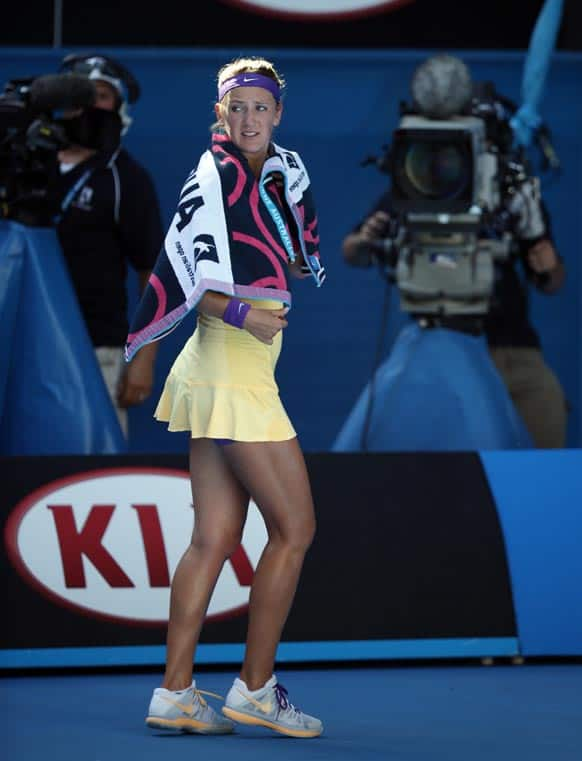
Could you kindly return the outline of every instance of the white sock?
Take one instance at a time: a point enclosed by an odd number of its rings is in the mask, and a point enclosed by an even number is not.
[[[176,695],[182,695],[186,692],[192,688],[195,688],[195,680],[193,680],[191,686],[183,689],[181,690],[169,690],[165,688],[158,688],[166,692]]]

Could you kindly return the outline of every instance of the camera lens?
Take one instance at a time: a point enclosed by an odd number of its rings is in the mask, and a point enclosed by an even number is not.
[[[404,157],[404,172],[412,188],[424,198],[438,200],[455,199],[461,197],[466,193],[471,180],[471,166],[462,145],[440,142],[419,141],[409,144]]]

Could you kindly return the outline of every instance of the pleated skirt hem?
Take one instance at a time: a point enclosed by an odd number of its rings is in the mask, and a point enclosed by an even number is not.
[[[270,389],[242,387],[192,384],[170,376],[167,381],[154,414],[156,420],[167,423],[169,432],[190,431],[192,438],[217,438],[251,442],[288,440],[295,437],[296,433],[289,419],[278,394]]]

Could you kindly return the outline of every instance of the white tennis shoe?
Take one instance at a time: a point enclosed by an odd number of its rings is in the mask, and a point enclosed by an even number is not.
[[[245,683],[237,677],[228,693],[222,710],[223,714],[234,721],[249,725],[263,726],[286,735],[299,738],[313,738],[323,733],[323,725],[320,720],[304,713],[289,702],[286,689],[278,683],[274,674],[261,690],[249,691]]]
[[[171,691],[164,688],[156,688],[153,693],[145,723],[149,728],[177,732],[209,734],[222,734],[231,733],[234,728],[233,722],[217,713],[206,701],[202,695],[208,695],[219,698],[216,694],[196,689],[195,680],[189,688],[179,691]]]

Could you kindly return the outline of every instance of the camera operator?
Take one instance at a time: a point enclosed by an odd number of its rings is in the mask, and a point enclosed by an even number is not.
[[[539,198],[537,206],[541,220],[538,228],[544,232],[531,237],[527,223],[514,225],[514,252],[508,257],[495,259],[492,291],[486,316],[471,319],[464,315],[420,320],[421,325],[484,333],[490,355],[536,446],[540,448],[560,448],[565,446],[567,416],[565,396],[557,377],[544,361],[539,337],[529,318],[528,285],[546,294],[554,293],[562,286],[565,275],[564,264],[553,243],[549,214],[546,205]],[[342,246],[344,259],[349,265],[357,267],[385,266],[385,257],[382,241],[393,238],[398,215],[394,212],[393,191],[389,190],[380,197],[367,216],[344,238]],[[445,62],[449,67],[452,61],[455,75],[445,79],[450,87],[459,81],[459,73],[468,72],[463,62],[448,55]],[[430,68],[434,63],[432,78],[445,57],[439,56],[427,60],[423,66]],[[483,239],[492,237],[485,224],[480,233]]]
[[[128,331],[126,282],[129,263],[138,273],[140,292],[144,289],[163,240],[161,213],[155,187],[147,170],[134,159],[120,143],[131,122],[127,107],[139,98],[139,85],[129,71],[117,61],[99,54],[79,55],[72,54],[63,59],[60,71],[87,78],[93,84],[95,94],[93,107],[71,111],[65,115],[71,119],[69,134],[77,132],[75,142],[58,152],[59,172],[52,189],[59,211],[56,221],[58,237],[103,376],[124,434],[128,434],[127,407],[143,402],[149,395],[153,386],[156,343],[145,346],[127,366],[123,359],[123,349]]]

